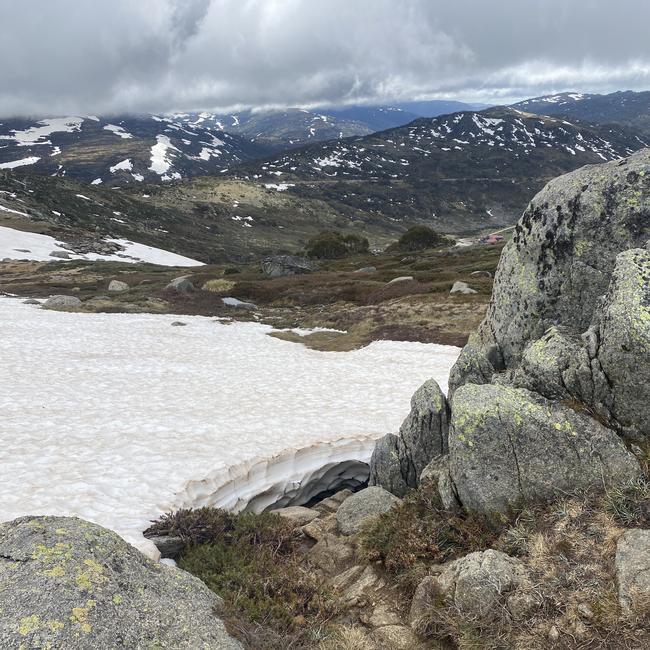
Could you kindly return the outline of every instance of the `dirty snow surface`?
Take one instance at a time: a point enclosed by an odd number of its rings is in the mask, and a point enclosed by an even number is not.
[[[153,557],[156,549],[140,535],[150,520],[178,504],[202,498],[201,481],[208,476],[232,476],[232,469],[287,451],[336,440],[396,431],[409,409],[410,397],[422,382],[434,376],[445,390],[449,369],[459,354],[459,348],[409,342],[380,341],[352,353],[323,353],[267,336],[271,328],[253,323],[223,324],[206,317],[182,317],[186,327],[171,327],[178,315],[77,314],[44,310],[11,297],[0,298],[0,359],[0,449],[0,521],[27,515],[76,515],[112,529]],[[264,475],[256,478],[264,486]]]

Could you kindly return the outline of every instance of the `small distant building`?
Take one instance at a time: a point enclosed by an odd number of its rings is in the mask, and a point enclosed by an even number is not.
[[[491,234],[481,238],[479,241],[482,244],[495,244],[500,242],[504,240],[503,236],[495,234]]]

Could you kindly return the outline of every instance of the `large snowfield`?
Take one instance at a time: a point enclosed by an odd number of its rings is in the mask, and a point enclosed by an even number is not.
[[[0,298],[0,459],[0,521],[30,514],[77,515],[112,529],[153,557],[157,551],[141,534],[148,522],[173,507],[210,504],[233,507],[239,497],[236,490],[262,492],[281,476],[298,478],[314,460],[297,449],[320,449],[319,463],[358,457],[367,460],[371,441],[387,432],[395,432],[408,412],[411,395],[423,381],[434,376],[445,391],[449,371],[460,349],[422,343],[381,341],[354,352],[328,354],[267,336],[271,328],[253,323],[224,324],[205,317],[182,317],[185,327],[170,326],[180,317],[168,315],[78,314],[50,311],[8,297]],[[229,484],[227,499],[220,489]],[[274,456],[282,462],[266,464]]]

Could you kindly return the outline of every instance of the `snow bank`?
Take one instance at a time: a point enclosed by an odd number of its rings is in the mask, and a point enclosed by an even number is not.
[[[164,266],[201,266],[202,262],[164,250],[122,239],[107,239],[106,241],[120,244],[125,249],[121,252],[109,255],[102,255],[93,253],[85,254],[77,254],[70,251],[65,243],[59,241],[50,236],[36,233],[27,232],[0,226],[0,260],[7,258],[19,260],[50,261],[55,259],[49,254],[55,250],[67,250],[70,254],[70,259],[76,260],[81,259],[96,261],[118,261],[131,263],[142,262],[156,264]],[[2,207],[2,211],[12,211]]]
[[[301,487],[295,483],[333,480],[322,468],[353,460],[368,461],[374,438],[396,429],[408,411],[411,394],[427,378],[434,376],[446,390],[447,375],[459,352],[458,348],[417,343],[380,341],[356,352],[323,353],[267,336],[271,328],[251,323],[221,324],[203,317],[183,317],[188,327],[170,327],[179,316],[63,313],[43,310],[9,298],[0,298],[0,321],[4,326],[0,344],[0,402],[3,461],[0,477],[0,514],[3,521],[29,514],[77,515],[112,529],[153,557],[157,551],[140,535],[150,520],[173,507],[210,504],[239,509],[248,505],[258,510]],[[358,464],[350,463],[350,472],[358,471]]]
[[[32,165],[36,163],[40,160],[40,157],[33,156],[18,160],[2,163],[0,163],[0,169],[12,169],[23,166]]]

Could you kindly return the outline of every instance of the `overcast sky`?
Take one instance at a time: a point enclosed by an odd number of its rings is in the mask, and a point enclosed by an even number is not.
[[[498,103],[564,90],[607,92],[624,89],[650,90],[650,0],[0,0],[0,115],[55,114],[190,110],[233,106],[304,105],[437,98]]]

